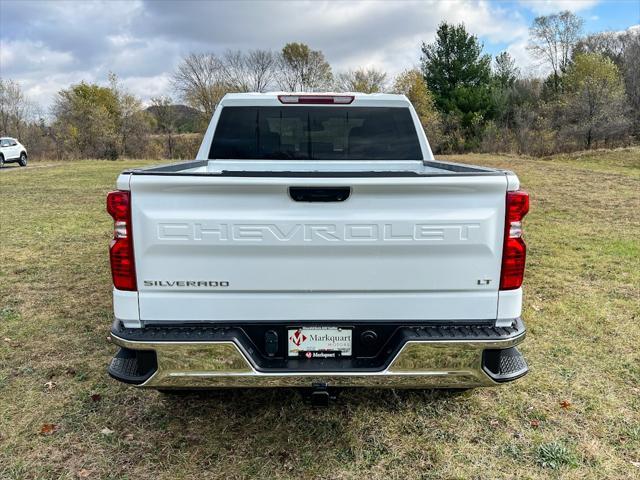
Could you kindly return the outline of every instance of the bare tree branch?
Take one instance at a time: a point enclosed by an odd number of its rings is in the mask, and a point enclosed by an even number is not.
[[[207,117],[211,117],[215,108],[222,97],[226,93],[225,74],[223,63],[218,57],[211,53],[204,53],[196,54],[192,53],[185,57],[172,77],[172,84],[174,89],[187,104],[199,110]]]
[[[347,91],[367,93],[375,93],[384,91],[387,86],[387,76],[386,72],[372,68],[367,69],[361,68],[356,70],[348,70],[337,75],[336,81],[334,88],[338,91]]]
[[[571,61],[572,51],[580,38],[583,23],[582,19],[569,11],[563,11],[558,14],[536,17],[530,31],[530,42],[527,48],[531,51],[533,55],[540,59],[551,67],[554,77],[554,89],[558,92],[560,75],[565,72]]]

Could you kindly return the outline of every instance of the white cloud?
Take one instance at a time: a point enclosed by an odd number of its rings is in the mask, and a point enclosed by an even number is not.
[[[365,45],[350,45],[342,51],[332,48],[324,49],[337,70],[358,67],[375,67],[387,71],[390,75],[394,75],[407,68],[411,68],[419,64],[421,43],[434,41],[438,25],[442,21],[465,24],[467,30],[479,37],[481,41],[499,44],[509,43],[519,41],[528,35],[528,28],[525,21],[518,13],[494,6],[484,1],[477,2],[459,0],[446,2],[426,3],[422,2],[413,4],[410,12],[405,8],[395,12],[389,10],[385,12],[387,19],[401,26],[401,30],[391,35],[385,35],[383,25],[380,26],[379,40],[374,41],[375,48],[367,49]],[[366,17],[358,28],[366,28]],[[407,16],[414,20],[402,20],[401,16]]]
[[[591,8],[600,2],[600,0],[520,0],[520,3],[539,15],[546,15],[563,11],[568,10],[573,12],[577,12],[590,9]]]
[[[61,89],[84,80],[91,82],[96,81],[95,76],[83,72],[80,77],[77,72],[71,72],[67,73],[56,73],[41,77],[32,76],[28,76],[18,79],[18,82],[28,98],[40,108],[39,114],[47,116],[56,96],[57,92]]]
[[[0,0],[0,75],[18,81],[45,107],[50,105],[57,91],[81,80],[106,83],[108,71],[116,73],[124,85],[145,101],[156,95],[170,93],[170,76],[184,54],[189,52],[210,51],[220,53],[227,49],[264,48],[278,50],[287,42],[298,41],[323,51],[335,71],[361,67],[374,67],[387,71],[391,77],[403,70],[419,64],[421,43],[434,41],[439,22],[463,23],[492,51],[505,48],[513,55],[524,74],[538,68],[526,50],[529,20],[523,14],[522,4],[474,0],[380,2],[376,1],[324,2],[304,1],[275,2],[257,1],[229,2],[133,0],[129,1],[40,2]],[[596,0],[574,0],[542,1],[523,0],[523,5],[539,14],[568,8],[575,11],[587,9],[595,4]]]
[[[0,64],[2,71],[9,71],[13,69],[32,70],[30,71],[47,70],[54,71],[68,68],[73,65],[74,59],[72,54],[68,52],[52,50],[41,41],[17,40],[6,40],[2,39],[0,42]]]
[[[116,73],[127,87],[146,100],[155,95],[168,93],[170,76],[183,54],[193,51],[212,51],[220,53],[227,49],[268,48],[278,50],[287,42],[300,41],[323,51],[336,71],[360,67],[375,67],[385,70],[392,76],[419,63],[421,42],[433,42],[439,22],[464,22],[469,31],[488,43],[507,44],[519,41],[526,35],[527,27],[521,15],[512,8],[482,0],[382,2],[377,1],[345,2],[208,2],[196,1],[70,2],[20,3],[3,0],[0,21],[2,31],[1,74],[24,84],[39,102],[49,105],[56,91],[83,80],[105,82],[109,71]]]
[[[144,103],[148,104],[151,98],[167,94],[170,89],[170,73],[147,77],[141,77],[133,76],[122,79],[121,82],[125,89],[138,97],[143,99]]]

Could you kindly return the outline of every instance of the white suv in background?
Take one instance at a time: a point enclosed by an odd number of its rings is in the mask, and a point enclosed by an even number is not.
[[[10,137],[0,137],[0,169],[5,163],[18,162],[21,167],[27,166],[27,157],[28,159],[26,148],[19,142],[15,139]]]

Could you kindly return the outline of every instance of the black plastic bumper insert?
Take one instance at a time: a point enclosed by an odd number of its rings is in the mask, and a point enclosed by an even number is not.
[[[495,382],[506,382],[515,380],[525,375],[528,371],[528,366],[526,361],[520,351],[515,347],[503,349],[488,349],[483,352],[483,369]]]
[[[157,371],[157,359],[155,351],[145,350],[133,350],[121,347],[116,356],[112,359],[108,369],[109,375],[115,379],[128,384],[140,385],[149,379]]]

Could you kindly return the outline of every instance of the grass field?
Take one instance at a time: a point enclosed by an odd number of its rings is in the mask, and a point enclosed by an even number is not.
[[[536,160],[507,156],[469,155],[450,159],[514,169],[532,198],[532,209],[525,222],[529,252],[524,316],[530,332],[522,347],[532,372],[519,382],[492,389],[478,389],[459,394],[435,391],[347,390],[330,409],[312,410],[291,390],[234,391],[170,398],[153,391],[136,390],[110,380],[104,370],[116,348],[106,340],[111,320],[110,276],[106,251],[113,223],[104,210],[104,199],[122,168],[146,163],[138,161],[90,161],[7,168],[0,171],[1,212],[0,283],[0,479],[110,478],[115,479],[285,478],[529,478],[620,479],[640,476],[640,148]]]

